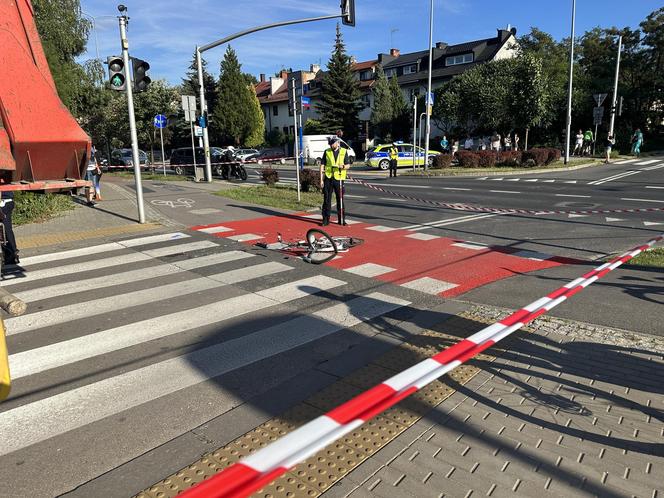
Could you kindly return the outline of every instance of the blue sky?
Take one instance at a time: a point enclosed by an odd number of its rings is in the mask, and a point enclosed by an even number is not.
[[[152,79],[164,78],[174,84],[179,84],[187,69],[196,45],[207,43],[250,27],[285,20],[339,13],[339,0],[237,0],[233,2],[226,0],[125,0],[130,18],[129,32],[130,54],[150,62]],[[434,41],[444,41],[450,44],[495,36],[497,28],[511,24],[522,35],[535,26],[548,32],[558,39],[569,35],[571,14],[571,0],[503,0],[499,2],[483,0],[435,0]],[[390,44],[404,52],[427,49],[429,0],[356,0],[357,24],[355,28],[342,27],[348,51],[360,61],[372,59],[380,52],[389,52]],[[335,21],[323,21],[314,23],[279,28],[247,36],[232,43],[246,72],[273,74],[281,68],[306,69],[310,64],[321,62],[324,66],[329,57],[334,39]],[[661,0],[577,0],[577,34],[596,26],[634,27],[650,13],[663,5]],[[116,3],[105,0],[81,0],[82,11],[95,17],[99,52],[102,59],[120,52]],[[208,66],[213,74],[217,74],[224,47],[219,47],[207,53]],[[96,54],[95,35],[91,32],[87,54],[80,59],[94,58]]]

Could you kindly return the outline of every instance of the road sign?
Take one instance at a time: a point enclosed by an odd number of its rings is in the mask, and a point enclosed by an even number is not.
[[[154,127],[159,129],[164,128],[167,126],[167,120],[166,116],[160,114],[155,116],[153,121]]]
[[[184,111],[185,115],[185,121],[192,122],[196,121],[196,97],[194,96],[182,95],[182,107]]]
[[[203,135],[203,128],[199,126],[195,125],[194,128],[194,135],[197,137],[202,137]]]
[[[593,115],[594,125],[601,125],[604,112],[604,108],[602,107],[597,107],[593,109]]]
[[[606,93],[597,93],[599,94],[594,94],[593,96],[596,102],[598,107],[602,106],[603,103],[608,94]]]
[[[434,94],[433,92],[429,92],[427,100],[426,105],[431,106],[435,105],[434,104]]]
[[[311,102],[310,97],[306,97],[302,96],[301,99],[301,104],[303,109],[310,109],[311,105]]]

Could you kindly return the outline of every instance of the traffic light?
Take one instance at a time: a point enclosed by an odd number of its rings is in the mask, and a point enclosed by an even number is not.
[[[355,0],[342,0],[340,5],[342,12],[342,24],[350,26],[355,26]]]
[[[150,68],[150,64],[145,61],[137,58],[132,58],[132,74],[133,88],[135,92],[139,93],[147,90],[151,80],[147,73]]]
[[[111,56],[107,58],[109,74],[110,89],[117,91],[124,91],[126,88],[126,80],[124,62],[122,57],[116,56]]]

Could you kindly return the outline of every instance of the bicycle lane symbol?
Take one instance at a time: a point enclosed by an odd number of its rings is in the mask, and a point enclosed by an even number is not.
[[[161,206],[173,208],[185,207],[186,209],[190,209],[195,203],[195,201],[191,199],[185,198],[180,198],[176,200],[166,200],[156,199],[151,201],[151,205],[152,204],[156,206]]]

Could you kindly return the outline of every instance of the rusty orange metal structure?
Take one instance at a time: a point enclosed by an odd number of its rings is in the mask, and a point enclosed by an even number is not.
[[[29,0],[0,0],[0,65],[2,73],[0,80],[0,174],[6,183],[0,186],[0,190],[50,190],[83,186],[88,184],[81,179],[86,167],[91,147],[90,139],[60,100],[48,64],[35,23],[33,6]]]

